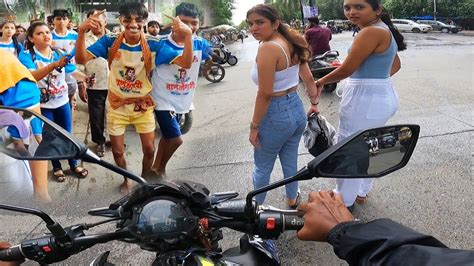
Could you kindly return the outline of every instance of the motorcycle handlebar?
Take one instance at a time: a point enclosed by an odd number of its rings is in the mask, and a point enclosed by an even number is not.
[[[16,245],[4,250],[0,250],[0,261],[7,261],[11,262],[16,261],[22,261],[26,258],[25,257],[22,252],[21,247],[20,245]]]

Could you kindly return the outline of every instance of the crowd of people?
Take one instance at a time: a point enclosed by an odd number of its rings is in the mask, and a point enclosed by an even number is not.
[[[2,26],[3,34],[0,43],[0,57],[7,58],[11,71],[8,81],[0,87],[0,104],[31,109],[42,114],[68,131],[73,132],[74,99],[77,93],[82,101],[87,102],[92,141],[97,144],[97,155],[104,156],[108,135],[115,163],[122,168],[128,168],[125,153],[125,128],[132,124],[140,138],[143,155],[141,176],[149,180],[166,178],[166,165],[183,142],[177,115],[191,110],[201,61],[209,59],[211,47],[207,41],[195,34],[200,29],[199,11],[194,4],[182,3],[176,7],[169,34],[158,38],[163,29],[157,21],[147,22],[148,14],[146,7],[139,3],[125,3],[119,9],[122,32],[113,34],[106,29],[105,11],[89,10],[86,19],[75,32],[69,29],[71,14],[66,10],[54,10],[51,19],[51,26],[42,21],[33,21],[27,29],[17,27],[13,21],[7,21]],[[379,0],[345,0],[344,7],[345,16],[360,28],[343,64],[333,72],[315,81],[308,66],[312,54],[319,54],[328,50],[331,34],[319,27],[317,17],[311,20],[312,25],[303,36],[293,31],[280,20],[278,13],[271,5],[260,4],[247,11],[248,29],[260,43],[255,62],[250,75],[258,90],[249,127],[249,141],[253,147],[254,163],[252,178],[255,190],[269,184],[276,158],[280,160],[285,178],[295,175],[297,170],[299,144],[309,115],[320,112],[319,105],[323,85],[346,79],[339,115],[338,142],[343,140],[360,129],[383,126],[398,110],[398,97],[389,78],[402,67],[397,52],[406,49],[403,37],[392,24]],[[372,179],[338,179],[335,191],[310,196],[309,203],[301,205],[301,194],[297,181],[286,185],[286,202],[289,208],[299,208],[307,213],[305,227],[297,234],[302,240],[327,240],[337,244],[346,232],[354,219],[346,207],[364,203],[372,187]],[[43,161],[31,162],[35,195],[44,201],[50,201],[47,186],[48,164]],[[70,173],[79,178],[88,177],[88,170],[75,160],[69,160]],[[66,174],[59,161],[52,161],[52,175],[57,182],[65,182]],[[311,105],[306,112],[297,88],[301,77]],[[324,217],[315,217],[316,209],[325,210],[331,223],[322,230],[323,224],[314,221],[324,221]],[[126,177],[119,188],[122,193],[130,193],[133,184]],[[358,259],[340,250],[337,255],[353,263]],[[156,151],[155,138],[156,122],[160,126],[161,136]],[[259,194],[255,200],[260,204],[265,201],[265,194]],[[420,249],[420,256],[439,253]],[[35,134],[37,142],[41,142],[41,129]],[[379,228],[386,228],[391,223],[379,222]],[[321,204],[327,200],[332,204]],[[359,229],[353,229],[356,236]],[[146,25],[148,34],[143,31]],[[25,42],[19,40],[22,35]]]

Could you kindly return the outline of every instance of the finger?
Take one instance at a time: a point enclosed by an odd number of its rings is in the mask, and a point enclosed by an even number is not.
[[[339,202],[342,203],[343,203],[343,199],[341,194],[337,193],[334,193],[334,199]]]
[[[303,228],[298,231],[297,232],[297,237],[301,240],[307,241],[312,240],[311,235],[311,230],[306,226],[303,227]]]
[[[319,196],[318,192],[310,192],[309,196],[308,197],[308,203],[310,203],[316,201],[316,200]]]
[[[0,249],[6,249],[10,247],[11,245],[7,242],[0,242]]]
[[[177,17],[173,17],[166,14],[162,14],[164,15],[168,18],[172,20],[174,22],[180,19]]]
[[[93,15],[90,17],[98,18],[98,17],[106,12],[106,9],[104,9],[100,11],[95,11]]]
[[[309,207],[308,204],[309,203],[303,203],[299,205],[298,210],[305,212],[307,212]]]

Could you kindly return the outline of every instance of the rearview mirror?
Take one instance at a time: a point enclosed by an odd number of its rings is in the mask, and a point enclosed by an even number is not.
[[[62,128],[41,115],[29,110],[4,106],[0,106],[0,110],[4,114],[0,116],[0,152],[19,160],[44,160],[81,158],[87,149],[84,145],[74,140],[70,134]],[[36,133],[36,138],[34,137],[32,133]]]
[[[419,125],[397,125],[370,129],[358,132],[347,139],[330,148],[323,153],[308,164],[308,168],[313,176],[322,177],[349,178],[361,178],[380,177],[399,169],[405,166],[408,162],[415,147],[419,134]]]

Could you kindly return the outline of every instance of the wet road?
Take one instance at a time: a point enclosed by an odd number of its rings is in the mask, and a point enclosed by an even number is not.
[[[354,215],[364,221],[386,216],[420,231],[434,235],[450,247],[457,248],[472,248],[474,244],[473,211],[472,143],[474,126],[472,103],[474,97],[473,82],[474,42],[472,36],[436,33],[424,34],[406,33],[409,50],[400,53],[403,68],[394,79],[400,99],[400,110],[389,123],[413,123],[421,125],[421,137],[411,161],[405,168],[377,181],[367,203],[356,208]],[[205,183],[213,192],[235,190],[243,195],[251,189],[252,150],[248,140],[248,124],[252,115],[256,90],[249,78],[258,43],[248,37],[243,44],[237,43],[228,46],[239,57],[239,64],[234,67],[226,67],[227,75],[221,83],[212,84],[201,78],[195,99],[194,126],[184,138],[184,144],[173,157],[169,165],[168,174],[170,179],[188,179]],[[89,178],[82,180],[70,178],[64,183],[51,182],[51,193],[55,201],[50,207],[42,207],[65,225],[98,220],[86,216],[87,209],[104,206],[121,197],[117,188],[122,178],[98,166],[85,164],[90,171]],[[287,265],[331,265],[344,264],[332,252],[331,247],[326,244],[297,241],[294,232],[287,232],[277,242],[283,263]],[[120,264],[145,264],[151,261],[153,254],[128,244],[114,242],[106,245],[100,245],[67,260],[71,265],[88,263],[99,251],[112,250],[111,261]],[[0,238],[15,242],[45,232],[45,228],[37,218],[0,211]],[[141,152],[139,140],[130,128],[126,137],[126,154],[130,171],[137,173],[141,171]],[[324,93],[321,100],[321,111],[333,124],[337,124],[338,96]],[[319,179],[299,183],[305,199],[310,191],[334,187],[334,181],[327,179]],[[86,131],[85,106],[81,103],[75,122],[75,137],[84,141]],[[331,46],[340,51],[342,60],[352,40],[351,32],[334,36]],[[0,195],[0,202],[36,206],[34,202],[14,191]],[[280,188],[270,193],[266,202],[277,207],[284,207],[284,189]],[[240,233],[225,231],[224,247],[236,246]],[[311,157],[301,146],[299,161],[300,166],[310,161]],[[283,176],[278,162],[272,175],[272,180],[278,180]],[[113,163],[110,151],[105,158]]]

